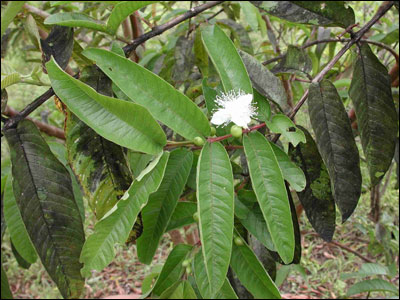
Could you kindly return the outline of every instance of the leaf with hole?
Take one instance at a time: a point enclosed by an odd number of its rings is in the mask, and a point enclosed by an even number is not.
[[[308,106],[310,119],[316,138],[318,149],[327,168],[330,178],[334,198],[341,212],[343,222],[348,219],[356,207],[361,193],[361,184],[362,180],[361,175],[358,150],[353,135],[349,119],[337,90],[331,82],[326,79],[321,82],[311,84],[309,89]]]

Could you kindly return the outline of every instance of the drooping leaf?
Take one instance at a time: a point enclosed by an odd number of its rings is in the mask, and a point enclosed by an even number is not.
[[[243,245],[239,246],[233,243],[232,254],[230,265],[240,281],[245,287],[255,298],[262,299],[281,299],[280,294],[277,288],[265,269],[253,252],[244,240],[244,239],[239,236],[238,232],[235,232],[242,241]]]
[[[54,24],[62,26],[71,27],[82,27],[98,31],[107,32],[106,26],[103,22],[92,18],[86,14],[74,12],[66,12],[64,13],[59,13],[53,14],[46,18],[43,24],[50,25],[54,25]]]
[[[148,200],[149,195],[157,190],[164,175],[166,165],[169,157],[169,153],[165,152],[142,172],[143,177],[134,181],[129,189],[115,206],[95,225],[94,232],[87,240],[82,250],[80,260],[84,265],[81,271],[84,276],[89,276],[92,269],[101,270],[109,264],[115,256],[114,247],[115,243],[125,243],[134,224],[139,213],[146,204]]]
[[[15,16],[16,16],[23,6],[25,2],[26,1],[10,1],[12,2],[8,2],[7,6],[1,14],[1,34],[0,36],[2,37],[9,25],[13,20]]]
[[[64,70],[67,66],[72,53],[74,41],[73,36],[73,28],[55,25],[48,36],[45,40],[40,40],[41,47],[43,55],[42,54],[43,68],[44,68],[45,63],[51,60],[55,60],[60,67]]]
[[[239,219],[241,224],[260,242],[267,248],[272,251],[275,251],[275,247],[272,241],[272,239],[262,212],[256,198],[254,191],[241,189],[237,194],[237,198],[235,198],[235,214]]]
[[[164,177],[157,191],[149,197],[148,204],[142,209],[143,227],[143,232],[141,236],[137,241],[137,252],[139,260],[144,263],[150,264],[157,249],[162,236],[166,230],[170,219],[174,211],[185,185],[192,165],[193,155],[191,151],[181,148],[171,152],[166,168]]]
[[[233,20],[229,19],[219,19],[218,18],[217,23],[220,27],[224,28],[224,27],[229,29],[233,37],[235,42],[238,46],[241,49],[253,56],[254,52],[252,44],[250,37],[248,33],[242,25],[242,24],[238,23]]]
[[[8,280],[7,275],[3,267],[3,265],[1,262],[1,299],[13,299],[12,292],[11,292]]]
[[[113,142],[131,149],[151,154],[158,154],[166,143],[166,138],[164,133],[159,125],[148,111],[143,107],[134,103],[105,96],[98,93],[93,89],[80,81],[70,76],[61,70],[52,58],[46,65],[53,88],[57,95],[77,117],[88,125],[100,135]]]
[[[107,29],[110,34],[114,34],[116,33],[119,26],[122,22],[124,20],[130,15],[134,12],[150,4],[157,2],[158,1],[122,1],[115,5],[115,6],[113,10],[112,11],[107,23]]]
[[[234,90],[238,91],[239,89],[248,94],[253,94],[251,82],[244,65],[234,45],[228,36],[216,25],[203,27],[201,32],[204,45],[221,79],[225,92],[228,92]]]
[[[11,245],[11,249],[14,256],[19,266],[24,269],[29,269],[31,265],[31,263],[27,262],[20,254],[15,247],[12,241],[10,241]]]
[[[299,192],[303,191],[306,186],[306,178],[301,168],[298,167],[295,163],[291,161],[288,155],[280,148],[274,144],[270,142],[270,144],[273,150],[284,178],[291,186],[295,191]]]
[[[4,212],[4,216],[8,229],[11,239],[18,252],[27,262],[32,263],[36,262],[37,259],[37,255],[29,236],[23,220],[15,198],[13,193],[12,180],[11,176],[7,176],[4,191],[3,205],[4,205],[2,212]]]
[[[175,229],[194,223],[196,221],[193,219],[193,215],[197,210],[197,203],[195,202],[187,202],[181,201],[183,202],[178,202],[172,215],[170,219],[167,227],[165,230],[166,232]]]
[[[256,6],[270,14],[289,21],[297,23],[308,24],[323,26],[339,26],[345,28],[355,23],[355,18],[353,9],[350,7],[345,7],[344,1],[273,1],[275,2],[267,1],[250,1]]]
[[[269,99],[279,106],[279,107],[283,112],[287,112],[290,108],[287,103],[287,97],[281,80],[265,67],[255,58],[245,52],[238,50],[241,57],[249,75],[252,83],[254,87],[260,94]]]
[[[228,154],[225,149],[219,142],[214,143],[207,143],[203,146],[198,163],[197,170],[197,197],[198,205],[200,237],[202,245],[202,253],[205,264],[208,282],[210,289],[210,294],[213,298],[222,286],[228,270],[232,243],[234,211],[234,194],[232,169]]]
[[[289,153],[294,162],[302,169],[305,175],[307,184],[305,190],[297,193],[300,201],[311,224],[318,234],[326,241],[331,241],[335,230],[336,211],[334,199],[332,195],[329,175],[326,167],[318,151],[317,146],[310,133],[305,128],[298,126],[304,133],[306,137],[306,143],[299,144],[296,148],[290,147]]]
[[[399,290],[395,285],[388,281],[381,279],[371,279],[369,280],[365,280],[357,283],[350,287],[346,295],[349,296],[362,293],[365,292],[377,292],[375,291],[394,293],[395,295],[399,295]]]
[[[342,214],[342,222],[348,219],[356,207],[361,193],[361,176],[358,150],[353,135],[349,119],[337,90],[331,82],[326,79],[319,83],[314,83],[310,85],[309,94],[309,117],[315,134],[319,152],[328,170],[330,177],[334,198]]]
[[[34,124],[28,120],[19,121],[17,128],[8,129],[5,133],[11,152],[14,194],[23,220],[31,240],[42,262],[50,276],[55,282],[64,298],[70,298],[79,297],[84,283],[79,271],[81,267],[79,257],[85,237],[80,213],[74,198],[69,172],[65,168],[54,156]]]
[[[206,269],[202,256],[202,252],[200,250],[196,255],[193,262],[193,268],[195,279],[196,284],[203,299],[211,299],[211,292],[207,276]],[[231,286],[228,280],[225,278],[224,282],[221,288],[212,299],[238,299],[238,298]]]
[[[398,126],[398,119],[391,91],[391,81],[386,68],[373,53],[367,43],[363,44],[354,67],[353,76],[349,92],[349,94],[354,104],[354,107],[358,122],[363,150],[366,157],[368,167],[372,186],[376,185],[383,178],[391,163],[393,158],[397,138]]]
[[[115,205],[129,187],[132,181],[132,177],[124,149],[120,146],[105,139],[88,126],[68,109],[65,123],[66,143],[69,164],[78,178],[90,206],[98,219],[101,219],[107,211]],[[106,96],[112,95],[111,82],[104,74],[93,67],[89,67],[82,70],[81,80],[93,88],[99,93]]]
[[[248,134],[243,137],[243,143],[251,178],[253,189],[257,197],[259,204],[273,241],[275,247],[285,263],[290,263],[293,259],[295,245],[293,224],[292,224],[290,208],[288,197],[285,186],[283,176],[276,157],[267,139],[260,133],[256,131]]]
[[[130,98],[136,103],[140,104],[147,108],[154,117],[187,139],[192,140],[198,136],[208,136],[210,132],[210,126],[208,120],[200,109],[188,98],[169,84],[151,72],[137,64],[114,53],[101,49],[88,49],[83,52],[87,57],[95,61],[105,74]]]
[[[281,134],[283,136],[288,139],[288,140],[293,146],[297,146],[300,142],[305,143],[306,139],[304,133],[299,129],[296,126],[290,118],[285,115],[281,114],[275,114],[270,121],[266,121],[267,126],[272,132]]]
[[[312,69],[312,63],[311,59],[307,53],[303,49],[289,44],[286,54],[278,64],[272,68],[271,72],[275,74],[280,73],[299,73],[300,75],[309,74]]]
[[[184,244],[179,244],[172,250],[167,259],[159,275],[152,291],[153,294],[160,296],[168,287],[172,285],[180,279],[183,273],[185,268],[182,266],[182,262],[185,260],[192,249],[192,246]]]

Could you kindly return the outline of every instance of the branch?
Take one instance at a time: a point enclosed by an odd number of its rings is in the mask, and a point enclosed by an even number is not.
[[[144,34],[136,39],[130,44],[125,46],[123,49],[126,55],[127,56],[141,44],[146,41],[156,36],[161,34],[167,30],[197,15],[202,12],[223,2],[224,1],[209,1],[201,5],[195,7],[189,10],[183,14],[159,26],[152,27],[152,30]]]
[[[63,130],[54,126],[33,119],[29,117],[25,118],[28,119],[32,121],[39,129],[41,131],[47,134],[47,135],[57,137],[57,138],[65,140],[65,135]],[[7,106],[5,111],[4,114],[5,115],[12,117],[16,117],[18,116],[18,112],[14,109],[9,106]]]
[[[367,257],[347,246],[334,241],[331,241],[330,244],[332,244],[341,248],[347,250],[347,251],[352,253],[359,257],[365,261],[371,263],[375,263],[375,262]]]

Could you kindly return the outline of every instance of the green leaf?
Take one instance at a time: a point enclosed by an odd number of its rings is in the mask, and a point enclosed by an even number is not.
[[[1,299],[13,299],[12,292],[11,292],[8,280],[7,275],[3,267],[2,262],[1,265]]]
[[[140,261],[146,264],[150,264],[157,249],[160,241],[166,229],[172,215],[178,202],[179,198],[183,191],[185,185],[192,165],[193,155],[191,151],[182,148],[171,151],[164,177],[157,191],[149,197],[148,204],[142,209],[143,227],[143,232],[141,236],[137,241],[137,254]]]
[[[137,178],[150,161],[153,159],[153,156],[148,154],[141,153],[132,151],[128,151],[127,155],[130,166],[130,168],[135,179],[136,178]]]
[[[182,267],[182,263],[187,257],[192,249],[192,246],[184,244],[179,244],[173,249],[169,255],[153,288],[152,293],[156,295],[161,295],[165,290],[176,282],[180,279],[185,269],[186,268]]]
[[[202,297],[205,299],[238,299],[238,298],[231,286],[228,280],[225,277],[223,285],[213,298],[211,295],[211,292],[207,276],[206,269],[202,256],[202,252],[200,250],[196,255],[193,262],[193,267],[196,284]]]
[[[82,27],[92,29],[96,31],[100,31],[105,32],[107,31],[106,26],[103,22],[94,19],[87,15],[81,13],[71,12],[66,12],[64,13],[59,13],[53,14],[48,17],[44,20],[44,24],[49,25],[53,25],[55,24],[63,26],[72,27]]]
[[[203,78],[207,77],[209,72],[208,70],[209,66],[209,62],[208,55],[202,41],[200,27],[196,29],[193,48],[195,57],[195,63],[198,67],[201,72],[203,76]]]
[[[218,142],[214,143],[207,143],[203,146],[198,163],[197,170],[197,195],[199,219],[199,226],[203,257],[205,264],[208,282],[210,289],[210,294],[213,298],[222,286],[228,270],[232,244],[234,211],[234,190],[232,169],[228,154],[223,146]]]
[[[170,153],[166,152],[162,154],[157,163],[157,159],[144,170],[145,175],[140,180],[136,179],[132,184],[129,189],[115,206],[95,225],[94,232],[86,241],[82,250],[80,260],[84,265],[81,271],[85,277],[90,275],[90,271],[94,269],[100,271],[110,263],[115,256],[114,247],[116,243],[124,244],[126,241],[139,213],[146,204],[148,200],[149,195],[157,190],[163,178],[169,155]],[[149,172],[146,170],[152,170]]]
[[[21,80],[21,76],[19,73],[15,72],[14,73],[8,74],[4,76],[2,74],[1,83],[1,88],[2,90],[12,85],[20,82]]]
[[[132,177],[129,167],[124,148],[105,139],[88,126],[78,118],[67,108],[65,126],[66,144],[68,155],[68,161],[80,183],[90,206],[98,219],[101,219],[107,211],[115,205],[129,187],[132,181]],[[102,95],[108,96],[112,95],[111,82],[102,72],[93,67],[89,67],[82,70],[81,80],[93,88]]]
[[[306,186],[306,178],[301,168],[299,168],[296,164],[292,162],[287,154],[280,148],[274,144],[270,142],[270,146],[271,146],[273,150],[284,178],[291,186],[295,191],[300,192],[304,190]]]
[[[187,139],[192,140],[198,136],[208,136],[210,132],[210,126],[208,120],[200,109],[188,98],[159,77],[148,70],[133,62],[118,55],[108,51],[100,49],[88,49],[84,51],[84,55],[95,61],[104,73],[130,98],[136,103],[140,104],[147,108],[154,117]]]
[[[241,238],[243,245],[239,246],[233,243],[232,254],[230,265],[244,287],[257,299],[281,299],[280,294],[277,288],[265,269],[245,241]]]
[[[248,73],[250,77],[252,83],[255,89],[263,96],[273,101],[283,112],[287,112],[291,109],[287,103],[287,98],[286,93],[281,80],[265,67],[257,59],[243,51],[239,50],[239,53],[246,67]]]
[[[37,261],[37,255],[30,239],[19,209],[16,200],[14,196],[12,184],[12,179],[9,175],[6,180],[6,186],[5,184],[3,203],[4,207],[3,208],[4,216],[12,242],[20,255],[28,262],[32,264]]]
[[[41,51],[40,40],[39,30],[35,20],[32,16],[33,15],[28,15],[24,24],[24,28],[35,47],[40,51]]]
[[[222,28],[226,28],[230,30],[231,36],[233,36],[234,43],[241,49],[246,52],[253,56],[254,52],[251,40],[249,35],[245,28],[241,25],[243,24],[238,23],[231,19],[219,19],[215,22]]]
[[[271,72],[275,74],[280,73],[294,73],[302,75],[309,74],[312,69],[312,61],[307,52],[300,48],[289,44],[287,51],[285,55],[279,63],[272,68]]]
[[[303,171],[306,177],[307,184],[304,191],[297,193],[300,201],[311,224],[318,234],[326,241],[331,241],[335,230],[336,211],[334,199],[331,191],[330,178],[326,167],[318,151],[317,145],[310,134],[305,128],[298,126],[304,133],[306,137],[306,143],[299,144],[296,148],[290,147],[289,152],[292,159]]]
[[[253,89],[254,97],[253,102],[254,100],[255,105],[257,108],[257,118],[264,122],[269,121],[270,121],[271,117],[271,107],[267,99],[258,92],[257,90]]]
[[[221,79],[225,92],[241,90],[247,94],[252,94],[253,92],[251,83],[245,67],[234,45],[228,36],[216,25],[203,27],[201,32],[204,45]]]
[[[24,269],[29,269],[31,265],[31,263],[27,262],[20,254],[15,247],[12,241],[10,240],[11,245],[11,249],[14,256],[19,266],[20,267]]]
[[[111,34],[115,35],[119,26],[122,22],[124,20],[130,15],[136,11],[150,4],[155,3],[158,1],[122,1],[116,5],[112,11],[107,23],[107,31]]]
[[[272,132],[280,134],[289,140],[289,142],[293,144],[293,146],[297,146],[300,142],[305,143],[306,141],[304,133],[299,129],[296,126],[290,118],[282,114],[275,114],[272,118],[270,122],[266,122],[267,126]]]
[[[172,69],[172,74],[171,78],[177,85],[184,82],[189,79],[189,76],[194,65],[194,57],[192,53],[193,47],[193,40],[189,39],[185,36],[180,36],[177,41],[175,46],[174,53],[174,60],[175,62]]]
[[[373,292],[377,291],[395,293],[393,294],[399,295],[399,291],[398,287],[397,287],[388,281],[381,279],[372,279],[370,280],[365,280],[361,282],[359,282],[350,287],[346,295],[349,296],[362,293],[365,292]]]
[[[389,275],[390,273],[388,267],[379,264],[373,263],[364,263],[358,272],[349,273],[345,273],[341,275],[341,279],[344,280],[351,278],[362,278],[377,275]]]
[[[243,141],[244,148],[249,168],[252,185],[272,238],[275,247],[285,263],[290,263],[293,259],[295,245],[293,224],[292,224],[290,208],[288,197],[285,186],[283,176],[276,157],[267,139],[260,133],[256,131],[244,136]]]
[[[366,158],[371,180],[372,186],[378,184],[388,169],[393,159],[397,137],[398,127],[398,119],[391,91],[391,81],[386,68],[373,53],[367,43],[361,46],[361,52],[356,61],[353,72],[353,77],[350,88],[349,94],[354,104],[354,107],[358,122],[363,150]]]
[[[237,196],[235,199],[235,214],[239,219],[241,224],[260,242],[268,249],[272,251],[276,250],[274,245],[272,239],[262,212],[258,203],[256,196],[254,192],[249,190],[249,191],[243,189],[238,191]],[[249,196],[252,201],[249,201]]]
[[[159,125],[148,111],[141,106],[130,102],[109,97],[100,94],[90,87],[76,79],[70,76],[60,69],[53,59],[46,65],[53,88],[56,94],[67,106],[71,111],[90,127],[100,135],[113,142],[125,147],[135,150],[151,154],[158,154],[166,143],[166,138],[164,133]]]
[[[211,116],[213,114],[214,110],[216,107],[216,102],[215,102],[217,95],[217,91],[209,86],[207,83],[207,78],[204,78],[202,81],[202,86],[203,94],[205,101],[208,113]]]
[[[7,7],[2,11],[1,18],[1,34],[0,36],[2,37],[9,25],[13,20],[15,16],[16,16],[23,6],[25,2],[26,1],[10,1],[12,2],[8,2]]]
[[[244,14],[244,16],[246,21],[250,26],[253,31],[259,30],[258,29],[258,23],[257,16],[258,10],[254,5],[247,1],[243,1],[238,3],[240,4],[240,5]]]
[[[167,227],[165,230],[165,232],[195,223],[195,220],[193,219],[193,215],[197,210],[197,203],[195,202],[187,202],[181,201],[183,202],[178,202],[172,215],[170,219]]]
[[[333,193],[334,198],[341,212],[343,222],[348,219],[356,207],[361,193],[361,184],[362,180],[361,176],[358,150],[353,135],[349,119],[337,90],[331,82],[326,79],[321,82],[311,84],[309,90],[308,104],[310,121],[314,131],[319,151],[328,170],[330,176]]]
[[[84,283],[79,271],[81,267],[79,256],[85,239],[82,221],[78,207],[73,195],[70,174],[62,164],[57,160],[33,123],[28,120],[21,120],[16,128],[8,129],[5,134],[11,153],[14,193],[24,224],[40,258],[47,271],[58,287],[64,298],[78,298],[82,290]]]
[[[324,26],[339,26],[345,28],[355,23],[355,18],[353,9],[345,6],[343,1],[273,1],[275,2],[267,1],[250,1],[256,6],[270,14],[283,19],[287,20],[291,22]]]

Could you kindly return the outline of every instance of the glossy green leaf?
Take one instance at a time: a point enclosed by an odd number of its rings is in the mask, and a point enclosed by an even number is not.
[[[398,126],[398,119],[391,91],[391,80],[386,68],[373,53],[367,43],[363,44],[354,67],[353,76],[349,92],[349,94],[354,104],[354,107],[358,122],[363,150],[366,158],[372,185],[376,185],[383,178],[391,163],[393,158],[397,138]]]
[[[355,23],[355,17],[353,9],[345,6],[343,1],[250,1],[256,6],[270,14],[289,21],[297,23],[308,24],[323,26],[339,26],[345,28]]]
[[[12,292],[11,292],[8,280],[7,275],[3,267],[3,265],[1,262],[1,299],[13,299]]]
[[[248,134],[243,137],[243,143],[251,178],[253,189],[256,195],[273,241],[275,247],[285,263],[290,263],[293,259],[295,245],[293,224],[292,224],[290,208],[288,197],[285,186],[283,176],[276,157],[267,139],[260,133],[256,131]]]
[[[155,118],[187,139],[192,140],[197,136],[208,136],[210,132],[210,126],[208,120],[200,109],[188,98],[169,84],[153,73],[130,60],[108,51],[101,49],[92,49],[84,50],[84,55],[95,61],[105,74],[130,98],[136,103],[140,104],[147,108]]]
[[[197,170],[197,195],[199,219],[199,226],[203,257],[205,264],[208,282],[210,289],[210,296],[215,296],[218,291],[222,286],[228,270],[232,243],[234,211],[234,193],[232,169],[228,154],[225,149],[218,141],[214,143],[207,143],[203,146],[198,163]]]
[[[262,121],[267,122],[265,121],[270,121],[271,117],[271,108],[270,104],[266,98],[260,94],[257,90],[253,89],[254,98],[253,100],[257,110],[256,109],[257,114],[256,118]]]
[[[300,142],[305,143],[306,141],[304,133],[299,129],[296,126],[290,118],[285,115],[281,114],[275,114],[270,121],[266,122],[267,126],[272,132],[281,134],[283,136],[288,139],[288,140],[293,146],[297,146]]]
[[[255,89],[262,95],[267,98],[271,100],[284,112],[291,110],[287,103],[287,98],[286,93],[281,80],[265,67],[257,59],[243,51],[239,50],[239,53],[241,57],[249,75],[252,83]]]
[[[272,68],[271,72],[276,73],[274,74],[281,73],[299,73],[300,75],[309,74],[312,69],[312,63],[311,59],[307,53],[307,52],[300,48],[289,44],[287,51],[281,61],[277,65]]]
[[[129,189],[115,206],[95,225],[94,232],[87,240],[82,250],[80,261],[85,264],[81,271],[84,276],[90,275],[90,271],[94,269],[100,271],[110,263],[115,256],[114,247],[115,243],[125,243],[134,224],[139,213],[146,204],[148,200],[149,195],[157,190],[163,177],[168,159],[170,153],[164,152],[159,160],[155,159],[153,164],[151,164],[146,168],[151,171],[144,170],[145,175],[140,180],[136,179],[132,184]]]
[[[356,207],[361,193],[361,184],[362,180],[361,176],[358,150],[353,135],[350,122],[340,97],[331,81],[325,80],[319,83],[310,84],[308,101],[309,115],[310,119],[316,138],[318,149],[327,168],[330,176],[331,183],[334,198],[342,214],[342,222],[348,219]]]
[[[206,270],[203,259],[201,250],[196,255],[193,262],[193,268],[195,279],[196,284],[203,299],[238,299],[238,298],[230,284],[227,278],[225,278],[224,282],[221,288],[214,297],[211,296],[211,292],[207,276]]]
[[[203,94],[205,101],[208,113],[211,116],[213,114],[214,110],[216,107],[216,102],[215,102],[217,95],[217,91],[209,86],[207,83],[207,78],[204,78],[202,82],[202,86]]]
[[[132,177],[129,167],[124,148],[105,139],[79,119],[67,108],[66,113],[65,129],[66,137],[66,145],[68,156],[68,161],[80,183],[90,206],[98,219],[101,219],[107,211],[115,205],[129,187],[132,181]],[[93,67],[89,67],[82,70],[81,81],[95,89],[99,93],[106,96],[112,95],[111,82],[102,72]]]
[[[129,162],[130,166],[130,168],[135,179],[136,178],[137,178],[147,165],[153,158],[153,156],[151,155],[138,152],[131,151],[129,150],[127,154],[127,158]]]
[[[196,222],[193,218],[193,214],[197,211],[197,203],[195,202],[188,202],[180,201],[182,202],[178,202],[172,215],[170,219],[167,227],[165,230],[166,232],[175,229],[188,225],[189,225]]]
[[[1,34],[0,36],[2,37],[10,23],[12,22],[14,18],[18,13],[24,5],[25,1],[10,1],[2,12],[1,15]]]
[[[288,155],[280,148],[274,144],[270,142],[270,146],[271,146],[273,150],[284,178],[290,185],[292,188],[298,192],[300,192],[304,190],[306,186],[306,178],[301,168],[298,167],[295,163],[291,161]]]
[[[277,288],[265,269],[248,245],[241,237],[239,237],[242,241],[243,245],[239,246],[233,243],[232,254],[230,265],[242,284],[256,299],[281,299],[280,294]]]
[[[31,263],[27,262],[20,254],[15,247],[12,241],[10,240],[11,245],[11,249],[14,256],[18,264],[18,266],[24,269],[29,269],[31,265]]]
[[[159,125],[153,118],[151,114],[142,106],[126,101],[113,98],[99,94],[95,90],[78,80],[70,76],[60,69],[52,58],[46,65],[53,88],[58,97],[63,101],[71,111],[90,127],[100,135],[113,142],[125,147],[135,150],[151,154],[158,154],[166,143],[166,138],[164,133]]]
[[[37,255],[29,236],[23,220],[15,198],[13,193],[12,180],[11,176],[8,176],[4,190],[3,207],[4,216],[8,229],[11,239],[18,252],[27,262],[32,263],[36,262],[37,258]]]
[[[169,255],[153,288],[152,293],[159,296],[169,287],[180,279],[185,269],[182,265],[182,262],[185,260],[192,249],[192,246],[184,244],[179,244],[173,249]]]
[[[201,32],[204,45],[214,65],[217,70],[223,85],[225,92],[228,92],[233,90],[238,91],[239,89],[248,94],[253,94],[251,82],[244,65],[234,45],[228,36],[216,25],[212,26],[203,27]]]
[[[99,31],[106,32],[106,25],[102,22],[92,18],[89,16],[82,13],[72,12],[66,12],[64,13],[59,13],[53,14],[45,19],[44,24],[49,25],[53,25],[55,24],[63,26],[72,27],[82,27],[95,30],[95,31]]]
[[[119,26],[122,22],[124,20],[130,15],[136,11],[150,4],[158,2],[156,1],[122,1],[116,5],[112,11],[107,23],[107,30],[110,34],[114,34],[116,33]]]
[[[272,251],[275,251],[275,247],[272,241],[272,239],[262,212],[256,198],[254,191],[246,190],[238,190],[237,197],[235,200],[235,214],[239,219],[241,224],[260,242],[267,248]]]
[[[306,143],[299,144],[296,148],[290,147],[289,154],[292,159],[303,171],[307,180],[307,184],[304,190],[297,193],[298,197],[311,224],[318,234],[326,241],[331,241],[335,230],[336,211],[334,199],[331,190],[330,178],[326,167],[318,151],[317,145],[310,134],[305,128],[298,126],[304,133],[306,137]]]
[[[143,227],[143,232],[141,236],[137,241],[137,252],[139,260],[146,264],[150,264],[157,249],[162,236],[166,230],[167,226],[185,186],[192,165],[193,157],[192,151],[182,148],[171,151],[164,177],[157,191],[149,197],[148,204],[142,209]]]
[[[399,289],[395,285],[388,281],[381,279],[373,279],[369,280],[365,280],[361,282],[359,282],[350,287],[346,295],[349,296],[362,293],[365,292],[378,292],[376,291],[395,293],[393,294],[399,295]]]
[[[33,123],[27,119],[19,122],[17,128],[8,129],[5,133],[11,152],[14,194],[23,220],[31,240],[42,262],[50,276],[57,285],[64,298],[70,298],[79,297],[84,283],[79,271],[81,267],[79,256],[85,239],[82,221],[79,210],[74,198],[69,172],[55,157]]]

